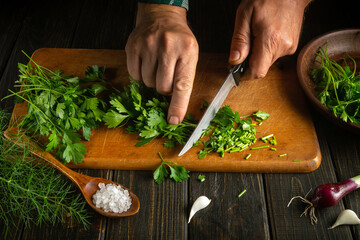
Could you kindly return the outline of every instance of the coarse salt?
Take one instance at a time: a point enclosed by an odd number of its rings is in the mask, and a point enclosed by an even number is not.
[[[100,208],[107,212],[121,213],[127,211],[130,207],[132,202],[128,190],[123,189],[121,186],[113,184],[109,184],[105,185],[104,183],[99,183],[98,186],[100,189],[92,196],[93,200],[93,203],[97,206],[95,207]]]

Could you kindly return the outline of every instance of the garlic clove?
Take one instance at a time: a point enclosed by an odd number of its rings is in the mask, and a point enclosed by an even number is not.
[[[329,229],[332,229],[340,225],[353,225],[360,224],[360,220],[354,211],[350,210],[351,209],[346,209],[341,212],[337,218],[337,219],[335,222]]]
[[[191,219],[195,214],[195,213],[202,209],[206,207],[210,204],[211,200],[209,199],[205,196],[201,196],[196,199],[196,200],[193,204],[191,209],[189,218],[188,222],[189,224]]]

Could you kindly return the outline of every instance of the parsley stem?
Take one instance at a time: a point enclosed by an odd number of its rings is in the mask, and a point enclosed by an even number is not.
[[[279,157],[283,157],[287,155],[286,153],[284,154],[280,154]]]
[[[270,135],[265,136],[260,139],[264,140],[270,138],[274,136],[274,134],[270,134]]]
[[[260,149],[269,148],[269,145],[266,145],[264,146],[252,147],[251,150],[255,150]]]
[[[245,158],[246,160],[250,158],[252,154],[247,154],[247,156]]]
[[[244,194],[246,193],[246,189],[244,189],[239,195],[238,193],[238,198],[239,198]]]

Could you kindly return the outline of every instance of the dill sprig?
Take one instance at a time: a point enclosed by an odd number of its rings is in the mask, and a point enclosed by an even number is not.
[[[37,160],[26,146],[20,147],[5,138],[3,134],[8,121],[8,116],[4,111],[0,109],[0,208],[0,220],[4,226],[4,234],[6,235],[11,226],[15,226],[19,220],[25,222],[25,226],[28,227],[32,224],[38,225],[47,224],[55,225],[58,221],[64,223],[70,221],[72,223],[78,222],[86,229],[89,225],[89,215],[85,207],[86,203],[80,194],[76,192],[68,182],[54,169]],[[16,136],[19,140],[22,137]]]

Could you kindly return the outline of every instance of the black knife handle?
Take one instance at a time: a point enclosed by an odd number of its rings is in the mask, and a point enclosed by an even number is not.
[[[231,70],[232,73],[235,81],[237,85],[239,84],[240,80],[240,79],[244,73],[246,69],[247,65],[247,60],[246,60],[241,63],[233,67]]]

